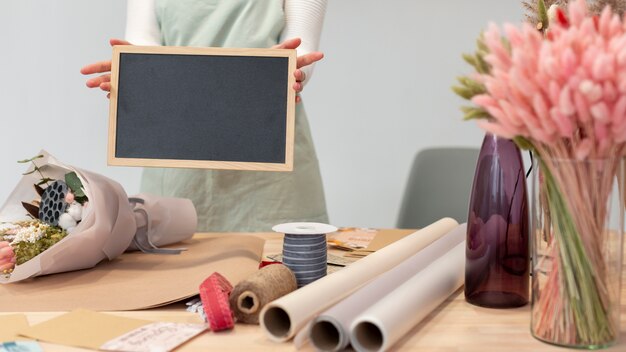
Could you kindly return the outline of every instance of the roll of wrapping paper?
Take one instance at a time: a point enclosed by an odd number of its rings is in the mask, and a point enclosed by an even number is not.
[[[466,234],[466,223],[458,226],[448,233],[435,241],[416,254],[410,257],[392,269],[382,274],[328,310],[322,313],[314,319],[309,332],[310,341],[318,349],[324,351],[340,351],[347,347],[350,342],[350,327],[355,318],[367,309],[422,270],[464,241]],[[431,283],[423,283],[421,290],[428,289]],[[463,266],[457,268],[462,272]]]
[[[271,340],[282,342],[290,339],[311,320],[317,315],[342,299],[372,279],[394,267],[458,226],[455,220],[448,218],[444,218],[408,236],[377,251],[341,270],[318,280],[304,287],[266,305],[261,314],[260,321],[262,328]]]
[[[282,264],[276,264],[263,267],[255,273],[236,285],[230,296],[230,305],[238,322],[250,324],[259,324],[259,316],[262,309],[266,304],[291,292],[297,289],[297,285],[295,276],[291,270]]]
[[[464,280],[465,246],[465,240],[447,253],[422,270],[357,317],[351,325],[351,344],[358,351],[384,351],[390,349],[393,345],[462,285]]]

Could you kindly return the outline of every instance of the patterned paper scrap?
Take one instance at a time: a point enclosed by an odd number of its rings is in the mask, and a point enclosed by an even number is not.
[[[328,243],[333,247],[349,251],[367,248],[367,247],[379,231],[375,229],[366,228],[344,227],[335,232],[328,235]]]
[[[190,324],[161,322],[157,322],[143,326],[110,341],[100,347],[101,350],[110,351],[140,352],[171,351],[207,329],[207,326],[203,324]]]
[[[17,341],[15,342],[6,342],[0,344],[0,352],[43,352],[40,346],[37,342],[33,341]]]

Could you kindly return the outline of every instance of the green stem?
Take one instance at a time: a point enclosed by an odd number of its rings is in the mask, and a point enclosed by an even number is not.
[[[615,339],[616,329],[612,324],[610,313],[604,305],[596,280],[604,280],[598,276],[592,262],[587,254],[580,234],[577,228],[571,213],[555,180],[542,162],[542,169],[546,185],[548,200],[554,228],[554,235],[558,245],[560,255],[559,260],[563,275],[561,282],[564,284],[577,333],[575,343],[594,345],[603,345]],[[587,234],[593,236],[602,234]],[[563,313],[569,315],[567,311]]]

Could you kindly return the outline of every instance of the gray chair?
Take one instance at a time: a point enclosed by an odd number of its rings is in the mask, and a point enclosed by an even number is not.
[[[479,150],[474,148],[431,148],[420,151],[415,157],[409,177],[403,199],[397,224],[397,228],[422,228],[443,217],[451,217],[462,223],[467,221],[469,201]]]

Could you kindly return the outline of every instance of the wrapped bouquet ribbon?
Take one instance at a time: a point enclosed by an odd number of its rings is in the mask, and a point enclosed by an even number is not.
[[[129,198],[119,183],[101,175],[64,164],[43,150],[40,156],[26,174],[21,179],[0,210],[0,220],[5,227],[9,224],[35,224],[31,227],[47,230],[43,231],[31,230],[31,237],[24,240],[19,227],[11,237],[9,244],[15,247],[18,240],[33,243],[42,237],[50,234],[50,227],[62,239],[23,262],[19,260],[10,274],[0,276],[0,283],[11,283],[42,275],[92,268],[102,260],[111,260],[128,250],[141,250],[145,252],[164,253],[176,253],[180,251],[162,251],[158,247],[191,238],[195,232],[197,221],[195,209],[191,201],[184,199],[168,198],[142,194]],[[68,174],[75,174],[87,201],[81,206],[80,221],[71,223],[67,229],[62,228],[63,218],[58,227],[40,221],[27,218],[29,213],[37,213],[29,210],[21,203],[30,201],[38,197],[37,187],[32,186],[46,180],[64,180]],[[61,205],[42,205],[56,219],[54,212],[62,212]],[[54,196],[67,196],[64,189],[59,188],[59,194]]]

